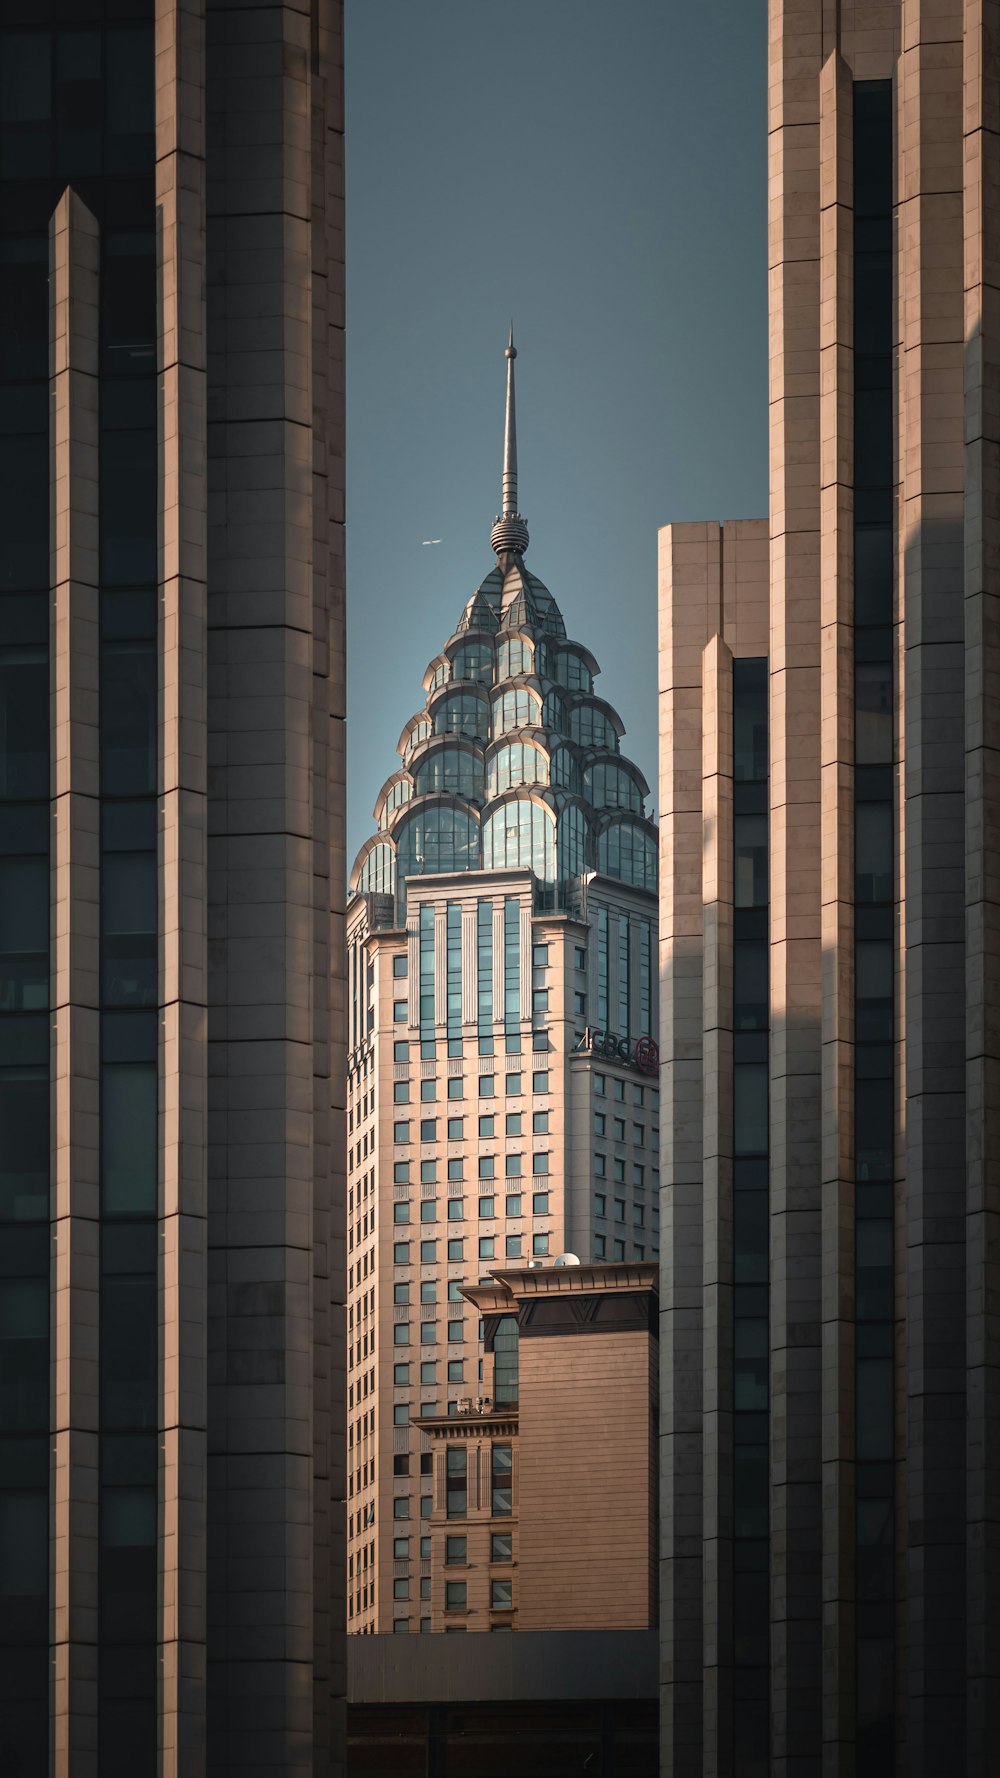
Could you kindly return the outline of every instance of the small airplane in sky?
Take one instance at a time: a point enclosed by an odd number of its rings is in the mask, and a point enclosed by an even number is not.
[[[423,540],[422,547],[427,547],[441,543],[444,540],[440,538]]]

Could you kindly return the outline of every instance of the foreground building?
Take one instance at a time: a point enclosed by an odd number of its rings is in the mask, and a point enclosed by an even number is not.
[[[478,1396],[458,1400],[456,1414],[421,1419],[417,1424],[432,1439],[432,1513],[426,1526],[430,1547],[430,1631],[634,1630],[656,1627],[657,1376],[657,1265],[651,1262],[582,1265],[564,1262],[522,1270],[498,1269],[487,1282],[462,1289],[481,1317],[483,1364]]]
[[[348,912],[348,1439],[349,1629],[368,1633],[410,1627],[430,1592],[430,1564],[418,1552],[421,1525],[432,1514],[431,1441],[410,1422],[456,1411],[460,1398],[477,1395],[482,1350],[463,1290],[500,1262],[550,1261],[567,1249],[586,1259],[646,1260],[658,1256],[658,1091],[656,1081],[656,831],[645,813],[646,781],[620,751],[621,719],[592,689],[598,663],[581,643],[571,641],[553,596],[523,564],[529,532],[518,510],[513,341],[509,346],[502,513],[491,531],[496,565],[469,599],[454,634],[426,670],[424,707],[405,724],[398,744],[401,764],[384,785],[375,810],[378,828],[354,863]],[[393,1557],[393,1539],[409,1541],[409,1557]]]
[[[0,1344],[0,1769],[23,1778],[201,1778],[206,1773],[332,1773],[342,1744],[341,1327],[342,1224],[343,388],[341,9],[336,0],[242,7],[182,0],[117,0],[114,5],[13,0],[5,6],[0,365],[4,511],[0,598]]]
[[[1000,951],[998,371],[1000,7],[980,0],[912,0],[870,7],[772,0],[770,120],[771,521],[669,526],[661,535],[662,1068],[665,1193],[663,1282],[663,1770],[677,1777],[919,1778],[1000,1770],[1000,1396],[998,1192],[1000,1185]]]

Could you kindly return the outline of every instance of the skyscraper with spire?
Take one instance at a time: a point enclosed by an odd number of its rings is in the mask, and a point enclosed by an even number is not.
[[[646,813],[647,782],[620,750],[624,724],[593,688],[599,665],[584,644],[570,640],[556,600],[524,563],[530,537],[518,503],[513,331],[506,347],[507,379],[501,509],[490,534],[496,562],[468,599],[456,627],[423,676],[424,705],[402,725],[399,760],[375,802],[376,833],[361,847],[351,876],[348,915],[348,1626],[357,1633],[430,1630],[431,1442],[412,1423],[422,1416],[475,1413],[484,1365],[480,1323],[460,1287],[490,1280],[492,1269],[550,1265],[560,1256],[640,1262],[658,1257],[658,1099],[656,1063],[657,833]],[[517,1575],[506,1606],[471,1612],[457,1605],[449,1629],[517,1628]],[[510,1489],[483,1486],[483,1516],[502,1498],[517,1512],[516,1456],[500,1442],[489,1466],[513,1464]],[[499,1334],[485,1321],[487,1351]]]

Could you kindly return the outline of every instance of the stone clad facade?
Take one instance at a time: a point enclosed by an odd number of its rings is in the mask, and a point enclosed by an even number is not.
[[[770,522],[672,526],[661,532],[661,1004],[664,1173],[663,1342],[663,1769],[671,1774],[901,1775],[991,1772],[997,1765],[997,1509],[995,1275],[996,966],[995,621],[997,122],[1000,10],[979,0],[919,0],[838,8],[771,1],[769,90]],[[766,675],[767,702],[748,718],[757,674]]]

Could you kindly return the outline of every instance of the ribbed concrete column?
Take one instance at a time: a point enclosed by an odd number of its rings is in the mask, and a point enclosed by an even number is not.
[[[53,1409],[52,1538],[52,1778],[93,1778],[97,1754],[97,1555],[98,1519],[99,1110],[98,505],[98,309],[99,241],[96,220],[72,190],[65,190],[50,226],[50,498],[52,609],[51,647],[53,840],[51,857],[52,929],[52,1201],[54,1266],[52,1316]]]
[[[1000,0],[966,0],[964,25],[965,451],[966,957],[967,1309],[967,1615],[968,1778],[985,1778],[1000,1767],[1000,1609],[1000,1090],[1000,573],[1000,405],[1000,77]]]
[[[704,1604],[703,1608],[704,1772],[725,1774],[733,1768],[733,918],[733,697],[732,652],[717,634],[704,650],[702,677],[702,771],[704,967],[703,988],[704,1098],[703,1168],[704,1386]]]
[[[162,1778],[199,1778],[205,1771],[207,1416],[207,883],[207,565],[204,88],[204,0],[158,0],[156,52],[156,194],[158,213],[159,526],[160,820],[160,1072],[161,1512],[159,1612],[159,1740]]]

